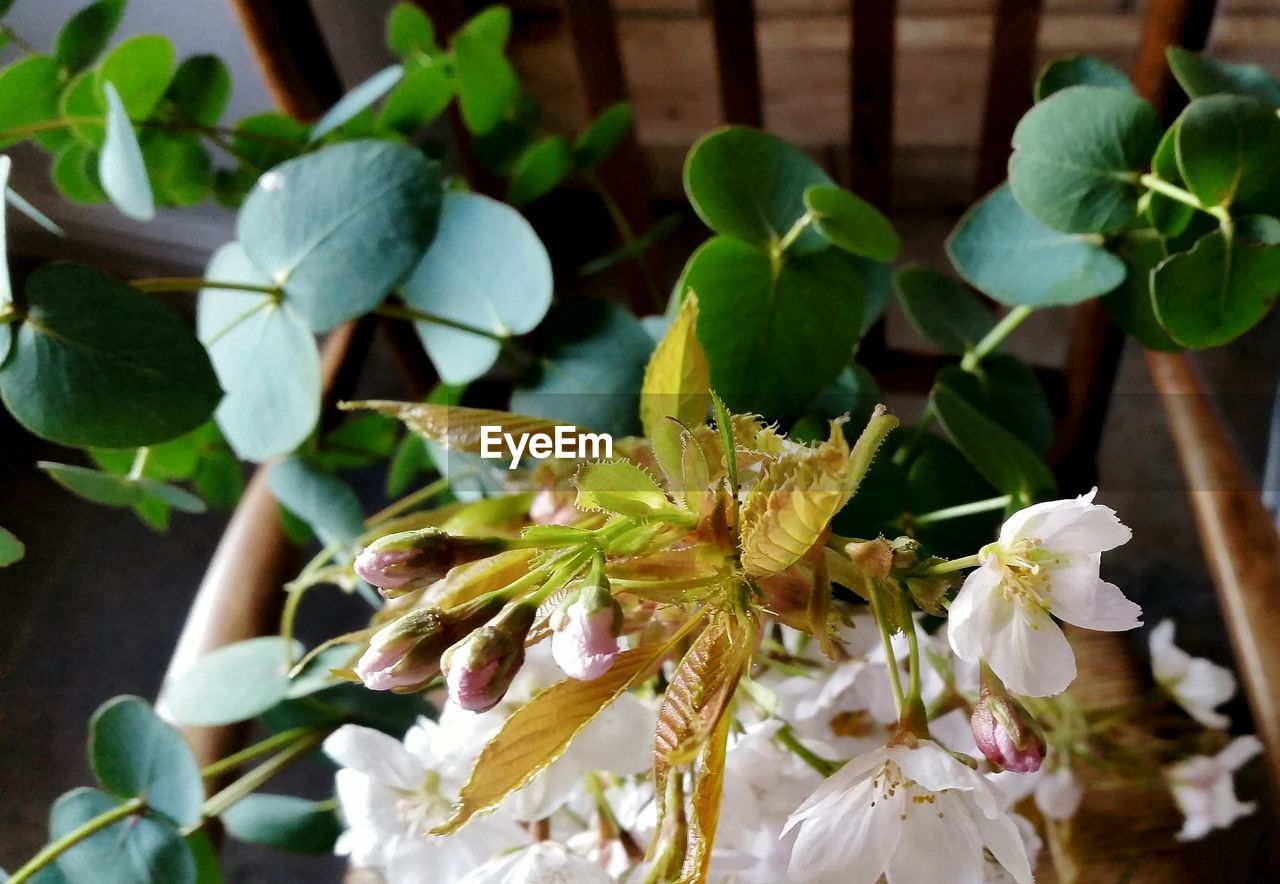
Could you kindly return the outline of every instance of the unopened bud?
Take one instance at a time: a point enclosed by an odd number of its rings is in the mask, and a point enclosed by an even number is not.
[[[619,651],[617,639],[622,629],[622,610],[610,592],[607,582],[601,577],[599,583],[593,582],[583,586],[560,606],[551,617],[550,624],[555,631],[552,638],[552,654],[556,662],[567,675],[578,680],[589,681],[598,678],[610,669]]]
[[[494,620],[478,629],[445,651],[442,660],[450,698],[462,708],[479,713],[492,708],[500,702],[523,663],[525,639],[536,618],[537,606],[523,601],[510,605]]]
[[[448,611],[432,607],[412,610],[379,629],[370,639],[368,648],[355,665],[354,670],[368,689],[407,693],[422,690],[440,673],[442,652],[461,637],[493,616],[503,603],[497,598],[478,600]]]
[[[1045,747],[1042,740],[1032,725],[1030,716],[1020,704],[1002,690],[994,689],[984,682],[971,719],[972,731],[976,743],[989,762],[1000,769],[1022,773],[1036,772],[1040,767],[1044,756]]]
[[[444,577],[453,567],[495,555],[509,547],[506,540],[491,537],[477,538],[453,536],[437,528],[431,527],[387,535],[367,546],[356,558],[354,567],[358,576],[390,595],[399,594]]]

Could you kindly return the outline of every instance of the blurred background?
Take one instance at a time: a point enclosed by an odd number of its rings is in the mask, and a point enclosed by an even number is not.
[[[126,512],[94,507],[56,488],[32,464],[67,454],[27,435],[3,414],[0,418],[0,521],[27,542],[27,559],[0,572],[0,797],[0,845],[8,863],[35,851],[45,841],[47,808],[58,794],[88,779],[83,747],[87,718],[104,699],[124,692],[154,697],[188,607],[228,515],[175,516],[166,534],[156,534]],[[974,197],[995,0],[898,0],[891,213],[904,241],[904,260],[948,269],[942,242]],[[1102,496],[1134,529],[1134,541],[1108,559],[1108,577],[1144,606],[1150,625],[1169,615],[1179,622],[1179,643],[1191,652],[1229,664],[1231,655],[1163,417],[1138,350],[1131,342],[1124,351],[1098,464]],[[663,285],[670,285],[706,231],[683,202],[679,173],[685,152],[698,135],[722,123],[710,25],[704,0],[614,0],[622,60],[631,92],[645,177],[657,201],[655,218],[675,213],[680,223],[661,247]],[[15,146],[13,187],[68,231],[59,241],[11,211],[9,221],[13,275],[51,257],[88,260],[122,276],[199,275],[211,250],[233,238],[233,214],[211,202],[183,211],[164,210],[148,225],[126,220],[110,207],[72,206],[52,191],[42,153]],[[804,148],[841,180],[847,180],[850,34],[845,0],[756,0],[765,127]],[[235,81],[228,119],[272,108],[272,100],[228,0],[132,0],[115,41],[155,31],[171,37],[180,55],[212,51],[227,61]],[[1280,356],[1275,314],[1232,346],[1195,357],[1254,475],[1261,477]],[[549,130],[576,133],[588,119],[587,101],[559,0],[516,0],[512,54],[525,89],[543,100]],[[1138,47],[1145,4],[1134,0],[1045,0],[1038,47],[1040,60],[1086,52],[1129,70]],[[1278,869],[1275,814],[1262,764],[1251,765],[1240,792],[1264,804],[1258,816],[1186,849],[1187,880],[1262,880]],[[556,259],[560,288],[591,286],[608,296],[617,279],[579,280],[573,268],[608,249],[604,222],[594,197],[569,191],[539,202],[528,212]],[[313,0],[310,5],[340,78],[348,88],[389,63],[382,26],[392,0]],[[1280,0],[1224,0],[1212,31],[1212,53],[1224,59],[1259,63],[1280,76]],[[343,864],[332,858],[296,858],[231,843],[227,871],[231,881],[339,880]],[[1032,363],[1060,366],[1067,354],[1068,313],[1042,310],[1014,336],[1011,348]],[[18,0],[6,20],[36,47],[46,47],[81,0]],[[362,608],[347,598],[316,593],[312,638],[346,629]],[[384,349],[376,346],[360,380],[359,396],[404,396]],[[272,790],[326,796],[329,775],[317,768],[292,772]],[[923,348],[900,313],[891,308],[886,331],[890,346]],[[1125,636],[1135,669],[1145,668],[1145,633]],[[371,474],[361,486],[371,507],[380,503],[380,477]],[[1238,700],[1229,710],[1239,732],[1249,729],[1247,708]],[[923,397],[906,395],[891,404],[907,416],[918,410]],[[1128,880],[1149,881],[1139,860]],[[582,214],[600,215],[602,224],[583,224]],[[287,12],[306,0],[276,1]],[[1118,826],[1111,841],[1131,837]]]

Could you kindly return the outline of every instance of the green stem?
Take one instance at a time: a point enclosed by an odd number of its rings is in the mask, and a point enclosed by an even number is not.
[[[839,768],[838,764],[820,756],[805,746],[797,738],[790,724],[785,724],[774,734],[779,742],[814,770],[824,777],[828,777]]]
[[[138,797],[129,800],[87,821],[75,829],[47,845],[28,862],[6,880],[11,884],[20,884],[29,880],[65,852],[79,843],[119,821],[145,810],[146,804],[144,798]]]
[[[1139,183],[1151,190],[1159,193],[1176,201],[1181,202],[1203,212],[1209,212],[1210,208],[1204,205],[1194,194],[1167,181],[1152,173],[1146,173],[1139,178]]]
[[[11,26],[5,24],[0,26],[0,33],[4,33],[13,44],[28,54],[41,54],[39,49],[18,34]]]
[[[127,476],[128,480],[132,481],[136,481],[142,478],[151,452],[150,447],[142,447],[137,449],[133,462]]]
[[[281,293],[279,288],[255,284],[216,281],[193,277],[159,277],[133,280],[130,284],[142,292],[154,292],[198,291],[205,289],[216,289],[260,293],[279,298]]]
[[[391,318],[439,325],[493,340],[504,344],[510,341],[510,336],[473,326],[454,320],[417,310],[407,306],[389,304],[380,306],[374,311],[379,315]]]
[[[961,361],[961,367],[967,371],[974,371],[984,358],[1001,345],[1006,338],[1034,311],[1032,307],[1021,305],[1014,308],[1007,314],[970,350],[966,352]]]
[[[928,738],[927,714],[923,703],[921,683],[921,664],[918,635],[907,593],[900,589],[897,594],[898,621],[908,640],[909,685],[902,712],[901,724],[919,737]]]
[[[372,528],[436,496],[449,488],[450,479],[443,477],[396,501],[367,519],[365,524],[367,528]]]
[[[955,572],[981,564],[981,557],[977,554],[941,562],[920,570],[913,572],[912,576],[923,577]]]
[[[213,778],[239,767],[252,760],[288,745],[305,736],[320,732],[314,727],[296,727],[275,734],[259,742],[206,766],[201,772],[202,778],[207,779]]]
[[[14,323],[18,322],[23,316],[13,303],[0,304],[0,325]]]
[[[317,747],[332,730],[326,728],[315,731],[286,748],[205,801],[201,809],[202,821],[217,817],[240,800],[255,791],[282,770]]]
[[[806,211],[795,223],[787,233],[777,242],[776,251],[781,254],[785,254],[786,252],[803,233],[814,220],[812,215]]]
[[[1004,495],[996,497],[940,509],[916,516],[912,520],[915,525],[924,525],[985,512],[1004,509],[1013,499],[1013,495]]]
[[[905,707],[905,699],[892,642],[882,596],[882,589],[879,583],[870,580],[870,601],[881,639],[896,707],[900,719]]]

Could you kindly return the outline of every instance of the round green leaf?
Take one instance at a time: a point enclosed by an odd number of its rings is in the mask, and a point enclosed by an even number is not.
[[[401,289],[406,302],[418,310],[486,330],[502,336],[520,335],[533,331],[549,310],[553,293],[552,264],[544,246],[528,222],[514,209],[489,197],[468,193],[449,193],[444,199],[437,236],[428,251]],[[500,342],[437,324],[417,322],[417,331],[443,383],[464,384],[484,374],[497,360]]]
[[[574,167],[573,152],[567,140],[560,136],[546,136],[535,143],[522,153],[514,166],[506,200],[514,206],[523,206],[540,198],[554,189]]]
[[[1273,108],[1254,98],[1226,95],[1216,95],[1194,100],[1179,118],[1176,131],[1176,149],[1177,165],[1187,188],[1204,204],[1210,206],[1230,206],[1238,212],[1280,212],[1280,178],[1275,173],[1275,158],[1280,152],[1280,119]]]
[[[59,98],[62,88],[61,71],[58,62],[51,57],[43,55],[30,55],[0,69],[0,131],[7,131],[57,119],[59,115]],[[0,140],[0,148],[24,139],[20,137]],[[43,132],[35,136],[44,143]],[[61,134],[54,132],[54,138]]]
[[[961,282],[949,276],[915,264],[894,274],[894,287],[908,320],[924,339],[945,353],[961,355],[971,349],[994,327],[996,321],[991,311]]]
[[[153,33],[133,37],[119,44],[102,60],[94,76],[95,92],[101,110],[109,110],[104,85],[111,82],[117,90],[128,119],[141,121],[149,118],[168,88],[173,77],[174,51],[172,43],[165,37]]]
[[[727,127],[709,133],[696,142],[687,158],[684,171],[685,190],[695,210],[705,223],[718,233],[764,247],[776,245],[805,213],[804,192],[810,185],[834,186],[830,177],[798,149],[773,135],[743,127]],[[805,230],[790,247],[794,255],[828,248],[828,242],[815,230]]]
[[[423,11],[414,4],[401,1],[392,10],[387,19],[386,28],[386,42],[389,49],[404,60],[433,52],[436,48],[435,41],[435,30],[431,21]]]
[[[176,438],[202,424],[211,414],[221,394],[209,358],[191,331],[174,312],[130,287],[90,268],[61,262],[41,268],[28,277],[25,292],[28,313],[16,333],[11,355],[0,370],[0,396],[16,418],[35,434],[67,445],[103,447],[137,447]]]
[[[130,218],[149,222],[154,216],[154,200],[142,154],[132,123],[129,119],[114,84],[107,82],[103,85],[108,103],[107,128],[105,142],[99,157],[98,174],[105,192],[117,209]]]
[[[59,113],[63,118],[79,120],[88,119],[97,119],[103,117],[103,109],[100,105],[95,83],[96,71],[89,68],[75,76],[63,89],[59,102]],[[69,127],[76,140],[96,151],[105,141],[106,130],[104,122],[76,122]]]
[[[1260,99],[1275,108],[1280,108],[1280,85],[1261,67],[1251,64],[1230,63],[1210,58],[1198,53],[1176,47],[1170,47],[1167,51],[1168,63],[1173,74],[1189,97],[1194,99],[1216,94],[1228,94],[1250,96]]]
[[[237,839],[293,852],[321,854],[331,853],[342,826],[333,810],[321,804],[292,796],[268,794],[254,794],[240,801],[223,814],[221,818],[228,832]]]
[[[238,238],[254,264],[285,290],[288,302],[299,310],[315,331],[324,331],[373,309],[422,257],[435,232],[442,194],[439,168],[414,148],[380,141],[359,140],[340,144],[283,163],[261,178],[240,209],[237,227]]]
[[[1093,57],[1080,55],[1051,61],[1042,69],[1034,88],[1035,101],[1040,102],[1055,93],[1074,86],[1086,85],[1134,91],[1132,84],[1126,75],[1114,66]]]
[[[1056,484],[1052,474],[1041,458],[1017,437],[982,413],[958,392],[939,382],[931,392],[931,402],[941,424],[964,456],[992,486],[1003,493],[1015,496],[1022,505],[1055,491]]]
[[[1009,165],[1009,183],[1015,198],[1027,211],[1049,227],[1068,233],[1092,233],[1116,231],[1130,225],[1136,216],[1138,196],[1137,177],[1147,167],[1163,131],[1154,108],[1129,90],[1078,85],[1059,92],[1032,108],[1019,123],[1013,137],[1014,152]]]
[[[1141,200],[1147,217],[1163,237],[1174,237],[1183,232],[1191,221],[1196,211],[1192,206],[1155,191],[1148,191]],[[1177,163],[1176,146],[1178,127],[1176,122],[1162,137],[1152,161],[1152,172],[1163,180],[1181,187],[1185,186]]]
[[[975,205],[961,219],[947,242],[948,254],[957,271],[967,282],[991,297],[1010,306],[1025,305],[1035,307],[1074,304],[1108,292],[1124,281],[1125,263],[1085,237],[1058,232],[1041,223],[1022,208],[1004,184]]]
[[[67,72],[74,74],[93,63],[105,48],[118,26],[126,5],[124,0],[99,0],[80,10],[67,21],[58,34],[55,45],[54,56]]]
[[[269,475],[270,488],[281,505],[306,522],[325,545],[337,543],[351,545],[364,531],[363,512],[359,501],[351,487],[337,477],[323,472],[297,457],[293,457],[274,466]]]
[[[1176,352],[1182,349],[1167,333],[1156,316],[1151,291],[1151,272],[1166,258],[1159,239],[1134,236],[1122,241],[1116,251],[1129,267],[1125,282],[1111,293],[1103,296],[1102,301],[1108,313],[1116,323],[1148,349]]]
[[[166,714],[177,722],[185,725],[210,726],[226,724],[253,718],[285,698],[290,686],[285,661],[285,640],[279,636],[266,636],[224,646],[196,660],[192,666],[165,687],[161,702]],[[301,644],[294,641],[292,659],[299,659],[303,650]]]
[[[224,884],[224,879],[220,866],[218,856],[209,836],[205,830],[201,829],[192,832],[186,836],[186,841],[195,863],[195,884]]]
[[[757,412],[778,420],[794,415],[836,378],[848,360],[860,332],[863,310],[861,274],[857,259],[836,250],[787,257],[776,280],[770,255],[745,243],[725,237],[716,237],[703,244],[692,256],[676,289],[681,293],[697,292],[700,311],[697,333],[709,360],[713,387],[734,412]]]
[[[403,79],[388,94],[378,115],[378,126],[408,135],[416,132],[436,118],[446,109],[454,94],[454,85],[443,63],[432,61],[420,65],[408,67]]]
[[[233,139],[234,152],[257,171],[269,169],[295,156],[304,149],[308,130],[306,125],[286,115],[275,112],[266,112],[243,118],[236,124]]]
[[[179,487],[159,481],[143,478],[137,481],[144,492],[157,498],[167,506],[180,511],[195,514],[200,514],[207,511],[207,506],[204,501],[195,495]]]
[[[922,514],[994,496],[996,492],[954,446],[934,436],[926,436],[923,450],[912,460],[907,476],[907,495],[910,511],[914,514]],[[961,557],[988,543],[997,532],[1002,517],[998,510],[916,526],[914,535],[930,553],[947,557]]]
[[[573,149],[575,162],[579,168],[590,169],[602,163],[620,145],[632,128],[634,115],[631,103],[619,102],[605,109],[577,139]]]
[[[511,407],[514,412],[564,421],[619,437],[639,432],[639,394],[647,361],[655,344],[634,316],[614,303],[584,297],[553,308],[544,325],[548,335],[538,364],[522,377],[512,395]]]
[[[1053,415],[1044,391],[1033,371],[1019,359],[1002,352],[989,355],[970,372],[957,365],[945,366],[937,376],[938,381],[958,393],[970,404],[1022,440],[1034,451],[1042,455],[1047,453],[1053,441]]]
[[[98,152],[79,141],[72,141],[63,147],[55,156],[51,172],[54,185],[62,196],[69,201],[82,204],[94,204],[102,202],[107,198],[97,174]]]
[[[196,884],[196,865],[187,843],[174,825],[161,818],[146,814],[130,817],[113,824],[72,847],[57,858],[58,868],[69,883],[92,882],[96,884]],[[54,839],[67,835],[92,819],[120,806],[119,800],[99,790],[82,787],[63,794],[53,806],[50,816],[50,835]]]
[[[519,86],[514,70],[503,54],[511,23],[510,12],[506,7],[495,6],[483,11],[470,21],[453,37],[452,44],[461,114],[465,125],[470,132],[482,135],[494,129],[519,97]]]
[[[177,68],[165,94],[165,98],[172,103],[185,120],[203,126],[214,126],[218,124],[231,96],[232,84],[231,76],[224,62],[216,56],[205,54],[192,56],[184,60]]]
[[[836,246],[848,252],[874,261],[891,262],[898,256],[901,248],[901,241],[887,218],[870,204],[844,189],[833,186],[812,186],[804,190],[804,203],[818,231]]]
[[[884,314],[893,296],[893,275],[891,267],[885,263],[849,256],[849,262],[860,269],[863,312],[859,338],[863,337]]]
[[[25,554],[25,546],[18,538],[5,528],[0,527],[0,567],[9,566],[22,559]]]
[[[1280,290],[1280,240],[1272,218],[1269,225],[1250,225],[1264,237],[1250,242],[1243,222],[1233,238],[1229,240],[1220,229],[1201,238],[1190,251],[1173,255],[1156,268],[1152,277],[1152,292],[1156,315],[1173,340],[1187,347],[1204,347],[1221,345],[1237,337],[1257,324],[1272,307]]]
[[[79,497],[98,504],[117,507],[125,507],[135,505],[142,499],[144,492],[140,485],[121,475],[75,466],[43,461],[37,463],[38,468],[43,470],[57,483]]]
[[[144,797],[149,809],[162,813],[179,825],[191,825],[199,819],[204,792],[200,769],[184,740],[173,728],[158,717],[147,702],[137,697],[124,696],[112,699],[98,709],[90,722],[89,754],[91,766],[100,786],[121,798]]]
[[[399,83],[404,75],[404,67],[398,64],[384,68],[353,88],[334,104],[312,127],[308,141],[315,142],[337,129],[374,104]]]
[[[315,339],[302,316],[287,302],[278,302],[269,295],[225,289],[210,288],[202,291],[197,304],[197,327],[201,340],[205,342],[219,381],[226,392],[214,415],[230,446],[241,458],[259,462],[298,447],[311,433],[319,417],[321,402],[321,374],[319,354]],[[205,273],[206,280],[266,286],[270,281],[252,264],[240,243],[229,243],[216,250]]]
[[[142,154],[149,181],[156,197],[163,204],[178,206],[190,206],[201,202],[210,194],[212,183],[212,161],[209,153],[200,139],[192,134],[169,134],[161,132],[147,132],[141,145]]]

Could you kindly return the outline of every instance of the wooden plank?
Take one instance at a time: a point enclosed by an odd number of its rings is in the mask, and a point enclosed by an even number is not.
[[[897,0],[851,0],[851,47],[849,73],[850,82],[849,181],[853,190],[881,209],[888,209],[892,194],[892,171],[895,67]]]
[[[1012,133],[1022,115],[1031,104],[1031,92],[1035,69],[1036,51],[1043,0],[997,0],[979,150],[979,162],[976,175],[976,195],[981,196],[1005,179]]]
[[[1185,98],[1168,69],[1165,52],[1168,47],[1175,46],[1196,50],[1205,48],[1218,4],[1212,0],[1150,0],[1147,7],[1138,55],[1132,74],[1137,91],[1160,109],[1168,120],[1172,120],[1185,102]]]
[[[761,89],[754,0],[708,0],[714,35],[722,114],[726,123],[759,127],[763,125],[763,106]]]
[[[342,94],[343,89],[308,0],[232,0],[232,5],[248,40],[269,92],[278,108],[304,121],[316,119]]]

